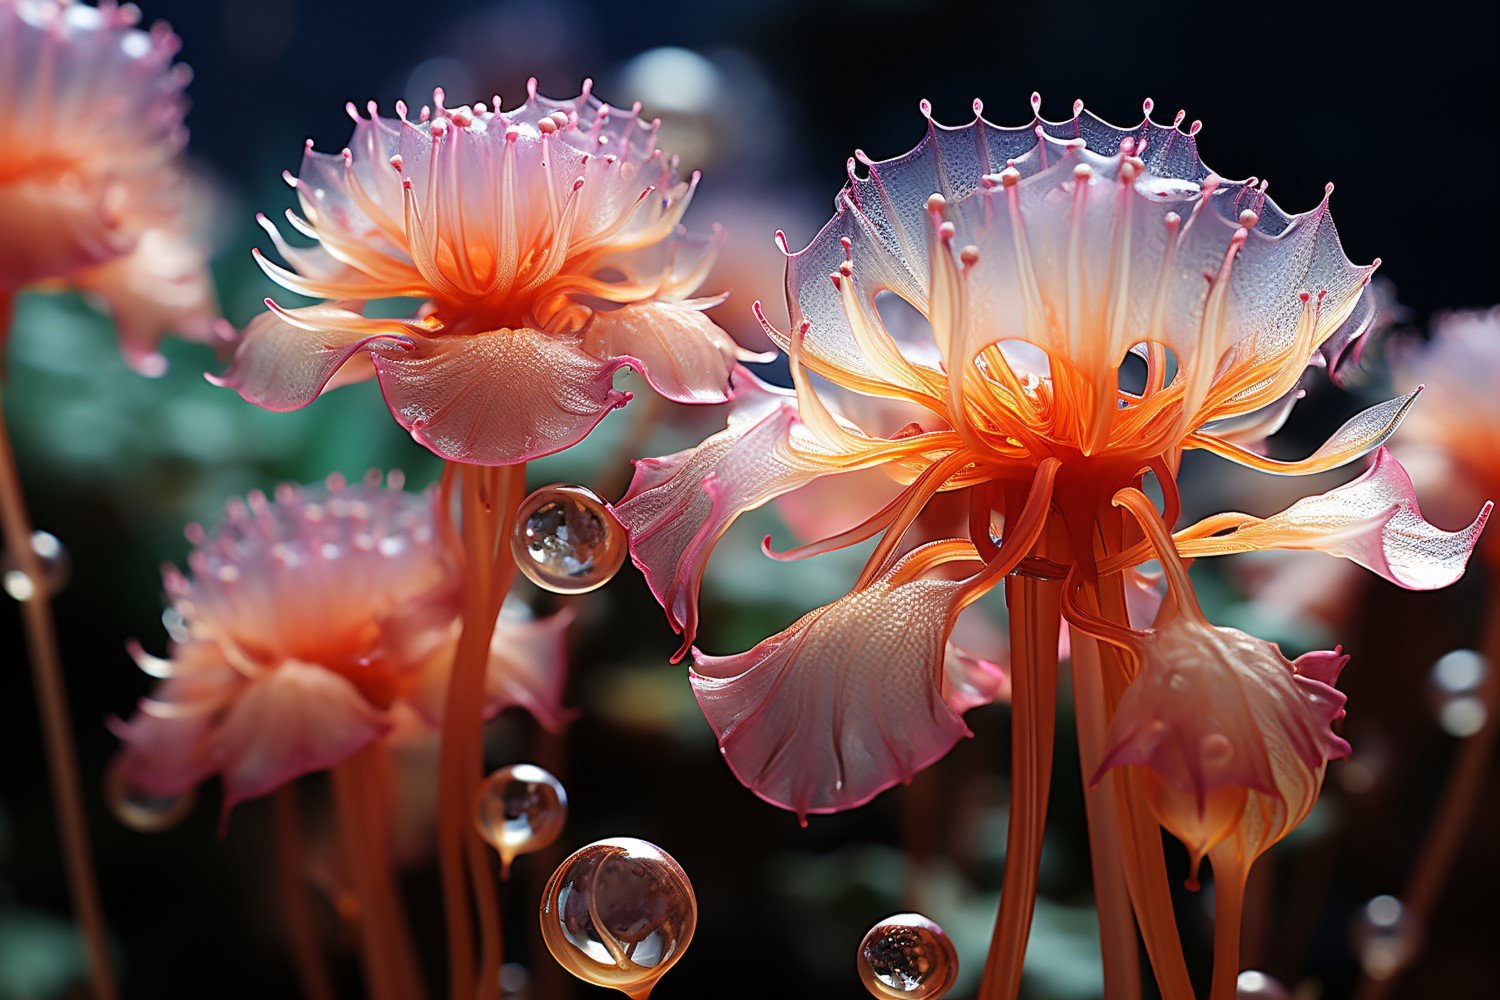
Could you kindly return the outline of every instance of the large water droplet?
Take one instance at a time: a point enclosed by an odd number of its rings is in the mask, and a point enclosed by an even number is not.
[[[533,764],[523,763],[504,767],[494,772],[481,784],[474,801],[474,819],[481,836],[493,846],[500,855],[503,875],[508,875],[510,865],[516,856],[541,850],[554,843],[564,828],[568,812],[566,791],[556,777],[544,769]]]
[[[859,946],[857,963],[862,983],[872,996],[894,1000],[924,1000],[941,997],[952,988],[958,974],[958,959],[953,943],[939,925],[924,916],[914,913],[903,913],[882,920],[867,933]]]
[[[1393,895],[1379,895],[1368,901],[1357,916],[1352,929],[1352,942],[1366,975],[1373,979],[1387,979],[1400,970],[1414,954],[1416,941],[1402,903]]]
[[[1481,692],[1490,666],[1484,656],[1474,650],[1460,649],[1451,651],[1438,659],[1431,669],[1428,681],[1428,692],[1433,711],[1439,724],[1448,734],[1457,738],[1467,738],[1480,732],[1486,726],[1488,713]]]
[[[646,998],[657,981],[684,953],[696,928],[697,904],[689,879],[675,860],[653,844],[633,838],[613,838],[588,845],[567,858],[550,877],[542,898],[540,910],[542,936],[551,954],[568,972],[587,982],[620,990],[635,1000]]]
[[[556,485],[538,489],[524,500],[517,515],[512,536],[512,548],[518,567],[532,582],[549,591],[572,594],[588,592],[611,580],[622,564],[629,549],[625,531],[600,498],[592,492],[577,485]]]
[[[108,807],[120,823],[140,833],[159,833],[176,826],[190,814],[196,802],[196,791],[191,791],[178,795],[159,795],[139,786],[117,765],[110,765],[105,774],[105,794]]]
[[[1257,970],[1245,970],[1240,973],[1237,980],[1236,1000],[1290,1000],[1290,994],[1277,980]]]
[[[6,592],[17,601],[28,601],[39,595],[46,597],[55,596],[65,586],[70,574],[70,559],[66,550],[57,537],[45,531],[37,530],[32,534],[32,549],[41,567],[42,580],[40,588],[20,561],[8,550],[0,561],[0,579]]]

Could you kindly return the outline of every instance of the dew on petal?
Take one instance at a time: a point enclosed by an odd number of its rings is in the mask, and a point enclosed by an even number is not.
[[[689,879],[675,860],[655,845],[635,838],[612,838],[588,845],[568,857],[550,877],[540,904],[541,931],[549,951],[564,969],[586,982],[619,990],[635,1000],[645,1000],[660,977],[683,955],[696,928],[697,904]]]
[[[1480,653],[1466,648],[1451,651],[1438,659],[1433,666],[1428,679],[1428,693],[1432,709],[1441,728],[1452,737],[1463,739],[1478,734],[1488,722],[1488,713],[1480,692],[1488,672],[1488,663]]]
[[[1245,970],[1238,975],[1236,987],[1236,1000],[1290,1000],[1290,995],[1284,986],[1274,978],[1257,970]]]
[[[196,802],[196,791],[191,791],[177,795],[159,795],[139,786],[119,766],[112,766],[105,774],[105,795],[109,809],[120,823],[139,833],[160,833],[177,826],[190,814]]]
[[[589,592],[608,582],[620,568],[628,551],[625,531],[598,496],[580,485],[557,485],[540,488],[525,499],[518,511],[512,536],[512,550],[520,571],[539,587],[556,593],[573,594]]]
[[[1369,899],[1356,918],[1351,933],[1354,947],[1365,974],[1372,979],[1383,980],[1395,975],[1409,960],[1415,952],[1416,941],[1402,903],[1396,897],[1384,894]]]
[[[881,920],[867,933],[859,946],[857,961],[861,982],[872,996],[889,1000],[932,1000],[946,995],[957,979],[958,958],[952,941],[938,924],[919,914],[903,913]]]
[[[57,537],[45,531],[35,530],[32,536],[32,550],[40,566],[42,575],[41,587],[31,576],[21,561],[8,551],[0,561],[0,578],[7,593],[14,599],[22,602],[30,600],[37,596],[52,597],[61,591],[69,578],[71,565],[68,553]]]
[[[523,763],[504,767],[490,774],[480,787],[474,799],[474,820],[480,834],[500,854],[502,873],[507,875],[514,857],[544,849],[556,841],[566,824],[568,808],[566,791],[558,779],[546,770],[533,764]]]

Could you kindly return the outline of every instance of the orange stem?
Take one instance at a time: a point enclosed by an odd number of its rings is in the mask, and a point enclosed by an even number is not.
[[[388,817],[378,819],[371,807],[371,766],[374,750],[368,748],[331,769],[330,774],[338,826],[358,903],[362,969],[367,989],[373,1000],[412,1000],[423,996],[409,939],[402,926],[400,907],[385,840],[389,832]]]
[[[1237,866],[1226,866],[1222,872],[1216,868],[1214,872],[1214,940],[1212,982],[1210,1000],[1236,1000],[1240,960],[1241,933],[1247,871]]]
[[[1098,642],[1080,631],[1072,629],[1071,660],[1077,732],[1096,901],[1100,924],[1105,1000],[1140,1000],[1141,986],[1137,937],[1121,851],[1122,835],[1115,803],[1118,794],[1113,771],[1105,775],[1097,785],[1091,783],[1105,752],[1105,740],[1108,724]]]
[[[293,956],[300,991],[307,1000],[335,1000],[336,993],[326,959],[319,945],[319,933],[309,904],[304,871],[304,840],[295,784],[287,784],[272,795],[273,822],[278,880],[286,922],[287,939]]]
[[[1419,947],[1434,909],[1456,863],[1485,784],[1500,724],[1500,599],[1496,600],[1487,618],[1483,652],[1486,668],[1479,694],[1486,715],[1482,729],[1463,741],[1447,779],[1437,814],[1420,850],[1401,899],[1407,934],[1412,935],[1415,947]],[[1382,980],[1363,976],[1355,995],[1358,1000],[1382,1000],[1394,989],[1404,965]]]
[[[72,906],[81,930],[89,959],[90,980],[96,1000],[116,1000],[118,993],[108,953],[108,936],[91,847],[68,702],[44,569],[32,545],[33,532],[0,400],[0,526],[7,551],[35,587],[34,593],[20,604],[27,649],[36,692],[49,774]],[[0,344],[5,333],[0,328]]]
[[[979,1000],[1013,1000],[1019,993],[1024,956],[1033,915],[1051,777],[1056,700],[1061,587],[1058,581],[1010,576],[1005,583],[1011,625],[1012,703],[1012,787],[1004,881],[999,911],[981,983]]]
[[[509,532],[524,492],[524,466],[461,466],[458,471],[462,508],[461,533],[464,550],[464,616],[445,702],[439,780],[439,850],[449,942],[450,998],[460,1000],[471,995],[483,1000],[497,998],[504,943],[489,851],[470,821],[472,801],[483,775],[483,708],[490,647],[497,616],[516,572],[510,551]],[[477,909],[482,934],[477,972],[468,896]]]

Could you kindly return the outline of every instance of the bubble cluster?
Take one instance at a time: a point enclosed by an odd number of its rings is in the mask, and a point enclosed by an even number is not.
[[[958,959],[953,943],[940,926],[921,914],[903,913],[881,920],[866,934],[858,949],[857,963],[862,983],[872,996],[889,1000],[930,1000],[944,996],[953,986],[958,974]]]
[[[1462,739],[1475,735],[1483,729],[1487,721],[1487,710],[1481,694],[1490,666],[1483,655],[1471,649],[1458,649],[1445,654],[1434,663],[1428,678],[1428,691],[1432,709],[1441,728],[1451,736]]]
[[[555,842],[565,826],[568,813],[567,794],[562,784],[549,772],[535,764],[522,763],[504,767],[494,772],[481,784],[474,801],[474,821],[482,837],[493,846],[500,856],[503,875],[508,875],[510,866],[515,857],[544,849]]]
[[[635,1000],[644,1000],[662,975],[683,956],[696,928],[697,904],[689,879],[675,860],[655,845],[633,838],[613,838],[592,843],[569,856],[550,877],[540,905],[541,931],[549,951],[564,969],[586,982],[619,990]]]
[[[598,496],[580,485],[553,485],[536,490],[520,504],[512,535],[512,552],[522,573],[539,587],[556,593],[573,594],[589,592],[608,582],[623,564],[628,548],[625,530]]]
[[[1414,954],[1416,943],[1403,905],[1395,896],[1379,895],[1369,900],[1357,915],[1352,931],[1352,943],[1366,975],[1373,979],[1386,979],[1397,973]]]
[[[23,562],[8,550],[0,562],[0,581],[8,595],[18,601],[25,602],[37,596],[52,597],[61,591],[69,579],[71,564],[67,551],[57,537],[45,531],[37,530],[32,533],[32,550],[41,567],[42,579],[39,586],[27,571]]]

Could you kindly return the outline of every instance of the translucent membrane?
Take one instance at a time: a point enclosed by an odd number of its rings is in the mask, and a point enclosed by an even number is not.
[[[897,1000],[928,1000],[944,996],[953,986],[958,974],[958,958],[952,941],[938,924],[918,913],[902,913],[890,917],[873,926],[859,945],[857,964],[862,983],[872,996]]]
[[[500,855],[503,873],[508,874],[511,863],[517,856],[542,850],[555,842],[566,824],[568,809],[566,790],[554,775],[535,764],[521,763],[504,767],[490,774],[480,787],[474,799],[474,820],[479,833]]]
[[[541,929],[546,946],[561,966],[583,981],[616,989],[637,1000],[647,997],[660,977],[683,956],[696,928],[697,904],[690,882],[677,862],[654,844],[632,838],[613,838],[588,845],[567,858],[550,877],[540,905]]]
[[[515,520],[511,543],[517,566],[535,585],[556,593],[573,594],[589,592],[608,582],[623,564],[628,548],[625,530],[595,493],[578,485],[555,485],[538,489],[523,501]]]

